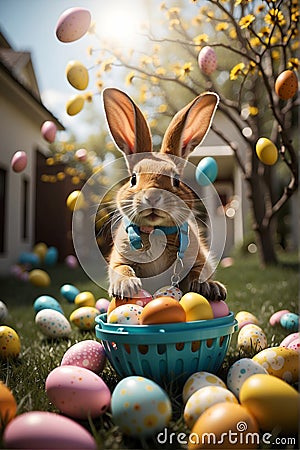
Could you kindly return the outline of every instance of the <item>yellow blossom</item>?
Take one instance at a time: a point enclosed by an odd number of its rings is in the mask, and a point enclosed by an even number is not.
[[[112,63],[114,62],[114,58],[111,58],[103,62],[101,67],[102,71],[107,72],[111,70],[112,68]]]
[[[125,82],[126,85],[128,85],[132,84],[133,80],[135,76],[135,72],[133,71],[132,71],[128,74],[127,74]]]
[[[150,80],[152,84],[157,84],[155,85],[159,84],[159,78],[155,77],[156,76],[152,76],[151,75]]]
[[[152,58],[149,56],[145,56],[145,55],[141,57],[140,62],[142,66],[144,66],[148,64],[151,64],[152,62]]]
[[[251,14],[249,14],[245,16],[239,21],[240,28],[243,29],[248,28],[255,19],[255,16]]]
[[[258,14],[264,10],[265,9],[265,5],[262,4],[258,6],[256,10],[256,14]]]
[[[161,75],[162,76],[166,74],[166,69],[162,67],[160,67],[156,69],[156,73],[157,75]]]
[[[230,80],[236,80],[238,77],[238,75],[245,75],[245,70],[244,72],[245,66],[245,64],[243,63],[239,63],[231,69],[230,76]]]
[[[270,33],[270,28],[266,27],[263,27],[263,29],[262,27],[258,33],[258,36],[263,37],[269,37]]]
[[[157,110],[159,113],[163,113],[167,111],[167,107],[168,108],[166,104],[163,104],[159,105],[159,106]]]
[[[236,39],[237,37],[237,33],[235,28],[231,28],[229,32],[229,35],[231,39]]]
[[[98,90],[101,90],[103,88],[103,84],[104,84],[102,80],[98,79],[96,82],[96,86]]]
[[[280,59],[280,52],[277,50],[273,50],[271,53],[272,59],[275,61],[279,61]]]
[[[182,75],[187,75],[193,70],[192,63],[185,63],[182,68]]]
[[[174,8],[170,8],[168,11],[168,16],[170,17],[176,15],[178,15],[180,12],[180,8],[176,7],[172,7]]]
[[[229,26],[228,23],[224,22],[220,22],[222,23],[218,23],[215,28],[216,31],[223,31],[227,30]]]
[[[290,58],[288,62],[288,67],[292,69],[298,70],[299,66],[299,59],[297,58]]]
[[[253,106],[250,106],[249,104],[249,114],[253,116],[255,116],[259,113],[259,109],[257,107]]]
[[[208,35],[206,34],[201,34],[197,35],[197,36],[193,38],[194,43],[197,45],[202,45],[203,43],[207,43],[208,41]]]
[[[236,0],[234,7],[235,6],[239,6],[237,5],[250,3],[253,1],[251,0]]]
[[[258,47],[261,43],[258,37],[255,37],[250,39],[250,43],[251,47]]]
[[[174,28],[181,23],[180,22],[178,19],[172,19],[171,21],[170,19],[169,25],[169,29],[173,29]]]
[[[278,25],[282,26],[286,23],[283,13],[277,8],[271,8],[267,14],[264,19],[266,23],[273,25],[277,24]]]
[[[91,103],[93,98],[93,94],[92,92],[88,92],[84,94],[84,97],[86,101],[90,103],[90,101]]]

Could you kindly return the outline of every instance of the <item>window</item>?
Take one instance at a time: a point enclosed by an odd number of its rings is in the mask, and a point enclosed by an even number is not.
[[[5,211],[6,191],[6,181],[7,171],[4,169],[0,167],[0,254],[5,252]]]
[[[22,191],[21,195],[22,201],[22,214],[21,218],[22,222],[21,229],[21,236],[24,240],[28,238],[28,218],[29,198],[29,182],[27,178],[23,176],[22,183]]]

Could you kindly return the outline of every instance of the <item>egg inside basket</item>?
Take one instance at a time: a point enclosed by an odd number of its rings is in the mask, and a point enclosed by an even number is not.
[[[133,375],[140,375],[151,379],[160,384],[173,381],[181,386],[192,373],[204,370],[215,374],[222,364],[228,349],[232,335],[237,329],[237,323],[232,312],[228,316],[207,320],[203,320],[180,323],[174,323],[154,325],[124,325],[107,323],[107,314],[102,314],[96,317],[96,337],[101,340],[111,365],[121,377]]]

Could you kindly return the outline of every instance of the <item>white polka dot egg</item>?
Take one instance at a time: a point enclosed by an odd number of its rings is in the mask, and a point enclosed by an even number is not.
[[[85,368],[90,370],[98,374],[101,373],[104,368],[106,361],[106,357],[104,349],[101,343],[94,340],[85,340],[75,344],[68,349],[65,353],[61,361],[61,365],[66,365],[77,366]]]
[[[71,328],[70,324],[66,318],[63,314],[55,310],[51,309],[43,309],[37,313],[35,318],[35,322],[40,331],[48,338],[59,338],[68,337],[71,332]]]
[[[251,359],[247,358],[242,358],[234,363],[230,368],[228,372],[227,379],[227,385],[230,390],[238,397],[239,397],[241,387],[246,380],[246,379],[255,374],[267,374],[268,372],[262,366]]]
[[[193,374],[188,378],[184,385],[182,395],[184,404],[186,403],[193,393],[202,388],[206,386],[218,386],[226,388],[225,384],[220,378],[213,374],[205,371],[201,371]]]
[[[156,298],[164,296],[169,297],[171,297],[178,301],[182,298],[183,294],[181,290],[175,286],[164,286],[156,291],[153,296],[153,298]]]
[[[153,436],[167,426],[171,418],[172,412],[170,399],[164,390],[157,384],[151,380],[140,376],[130,376],[121,380],[116,386],[112,394],[111,405],[112,416],[114,423],[120,427],[121,431],[130,436]]]
[[[143,311],[143,307],[136,304],[131,304],[127,303],[129,304],[124,304],[119,306],[112,311],[108,316],[107,322],[111,324],[120,324],[135,325],[139,325],[142,311]]]

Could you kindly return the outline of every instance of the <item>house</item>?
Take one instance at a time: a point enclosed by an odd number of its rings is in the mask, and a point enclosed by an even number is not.
[[[54,122],[59,130],[64,130],[63,126],[42,103],[31,59],[30,53],[25,51],[15,51],[10,45],[2,33],[0,33],[0,157],[0,275],[8,273],[12,264],[17,263],[20,253],[30,251],[35,243],[42,241],[49,245],[58,247],[62,257],[72,251],[72,243],[71,236],[67,239],[68,232],[71,228],[71,214],[65,207],[65,200],[67,196],[73,189],[68,177],[57,186],[48,184],[44,186],[41,182],[41,175],[44,170],[49,170],[46,164],[46,158],[48,151],[48,144],[41,135],[40,129],[43,122],[49,120]],[[28,159],[27,167],[20,173],[15,173],[11,168],[11,160],[15,152],[21,150],[25,151]]]

